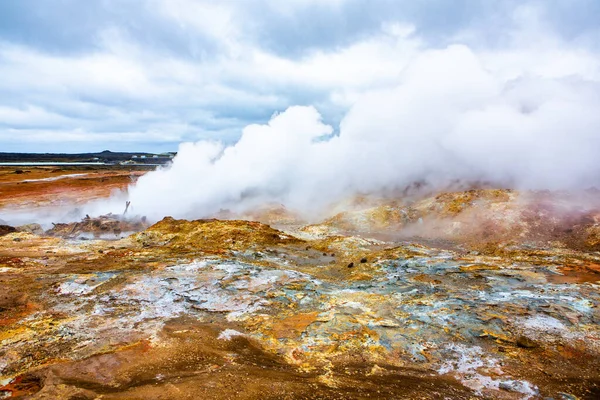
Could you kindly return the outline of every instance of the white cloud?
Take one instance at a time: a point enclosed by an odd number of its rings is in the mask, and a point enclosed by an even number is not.
[[[175,125],[185,125],[189,119],[205,120],[209,125],[215,122],[213,113],[233,107],[246,110],[262,109],[265,116],[290,105],[298,92],[309,91],[323,93],[323,99],[338,107],[346,108],[365,90],[384,86],[395,80],[399,72],[421,45],[419,39],[410,36],[411,27],[386,26],[380,34],[329,52],[318,51],[296,60],[278,56],[236,36],[235,30],[226,29],[233,14],[230,8],[212,2],[196,3],[184,14],[187,2],[182,0],[174,3],[161,1],[156,3],[168,18],[192,19],[210,33],[228,42],[218,56],[206,61],[168,57],[142,46],[116,27],[107,28],[98,35],[98,49],[91,53],[65,55],[44,53],[38,50],[5,42],[0,44],[0,75],[11,77],[0,82],[0,91],[19,94],[10,100],[14,105],[4,105],[5,114],[12,110],[3,123],[14,126],[9,131],[12,136],[24,119],[29,119],[29,125],[49,124],[55,134],[43,141],[52,141],[54,136],[57,147],[66,140],[81,141],[86,134],[90,142],[119,124],[132,131],[160,130]],[[206,133],[202,126],[187,125],[188,135],[199,137]],[[21,131],[18,136],[25,144],[40,137],[29,131]],[[163,131],[165,141],[183,140],[176,132]],[[63,117],[52,107],[75,111]],[[194,14],[206,12],[205,18],[196,20]],[[149,122],[143,114],[151,114],[157,118]],[[120,141],[119,137],[106,135],[106,140]],[[133,136],[124,131],[120,137],[124,139]],[[59,124],[63,124],[64,135],[60,135]],[[72,129],[80,129],[76,135]]]
[[[236,9],[232,3],[228,2],[213,0],[150,0],[148,7],[155,8],[159,13],[175,22],[181,30],[187,31],[192,35],[197,34],[204,35],[227,46],[221,50],[234,51],[239,44],[239,39],[242,34],[238,29],[239,25],[235,15]]]
[[[301,211],[313,212],[356,192],[373,192],[404,187],[418,180],[444,186],[455,180],[472,181],[482,180],[515,187],[561,189],[584,188],[600,184],[600,165],[595,154],[600,147],[600,117],[597,112],[600,107],[600,86],[595,73],[589,73],[589,63],[597,60],[589,53],[583,53],[558,40],[552,40],[547,47],[526,51],[506,47],[491,58],[488,51],[478,52],[465,45],[453,45],[443,49],[418,51],[416,55],[397,67],[399,72],[396,82],[385,87],[362,91],[341,122],[339,135],[323,140],[313,140],[331,132],[332,128],[322,124],[320,114],[313,107],[291,108],[275,117],[266,125],[249,125],[236,145],[225,148],[215,143],[201,142],[182,146],[172,168],[146,175],[129,192],[138,212],[157,218],[167,215],[186,217],[208,216],[222,208],[242,209],[266,202],[276,202]],[[543,56],[572,59],[558,71],[541,70],[536,62]],[[501,54],[523,58],[516,69],[507,74]],[[202,183],[191,189],[189,183],[202,176]]]
[[[463,68],[459,61],[445,60],[446,66],[423,60],[419,68],[406,69],[416,59],[436,56],[428,51],[436,46],[426,40],[419,26],[395,20],[383,20],[378,29],[336,45],[316,47],[293,56],[270,50],[257,39],[266,21],[251,17],[248,12],[260,12],[240,3],[206,0],[148,0],[139,9],[172,31],[176,31],[190,51],[183,54],[161,51],[145,42],[125,24],[104,24],[97,33],[95,47],[72,53],[50,52],[0,39],[0,77],[0,112],[4,117],[4,137],[22,138],[24,151],[31,140],[34,130],[54,132],[55,148],[60,149],[66,137],[78,141],[86,134],[91,143],[103,135],[118,149],[122,138],[136,139],[135,132],[156,132],[155,140],[168,142],[218,136],[220,132],[230,139],[249,122],[264,121],[274,112],[295,104],[315,104],[328,120],[346,112],[353,104],[411,79],[407,75],[422,67],[430,85],[420,88],[424,92],[439,84],[450,85],[442,79],[448,68]],[[480,38],[480,32],[466,29],[450,41],[467,44],[474,52],[483,69],[495,76],[497,86],[524,77],[558,78],[574,76],[597,82],[600,72],[598,53],[588,47],[576,47],[552,32],[544,22],[545,13],[528,6],[515,9],[511,27],[503,33],[509,40],[500,47],[488,48]],[[319,13],[340,13],[354,3],[349,1],[318,2],[313,0],[285,2],[264,0],[261,5],[275,16],[286,14],[293,16],[303,10]],[[428,100],[443,105],[448,99],[440,97]],[[115,8],[118,2],[104,2]],[[59,140],[61,130],[67,135]]]
[[[39,107],[33,106],[28,106],[24,108],[16,108],[0,106],[0,120],[4,124],[9,125],[26,126],[30,127],[39,126],[45,126],[50,125],[59,127],[62,125],[68,124],[69,119],[59,114],[50,112]]]

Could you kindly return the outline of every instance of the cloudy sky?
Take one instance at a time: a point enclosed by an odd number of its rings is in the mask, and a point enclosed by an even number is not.
[[[479,0],[116,0],[0,0],[0,151],[63,152],[136,150],[153,151],[176,150],[179,142],[215,139],[230,143],[239,138],[244,125],[267,122],[273,114],[293,105],[313,105],[334,130],[352,105],[366,94],[396,84],[406,66],[423,51],[465,44],[500,73],[510,77],[523,73],[554,77],[577,73],[597,83],[599,74],[600,0],[493,1]]]

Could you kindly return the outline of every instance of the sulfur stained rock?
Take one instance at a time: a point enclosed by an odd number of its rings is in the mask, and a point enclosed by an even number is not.
[[[81,253],[64,253],[65,273],[53,275],[51,287],[40,287],[36,300],[45,304],[33,319],[14,320],[0,340],[15,355],[4,359],[3,376],[14,377],[45,364],[40,373],[48,374],[43,387],[21,387],[36,393],[77,393],[76,381],[103,394],[105,386],[113,393],[125,393],[147,381],[157,388],[175,384],[173,376],[226,369],[234,377],[249,370],[230,370],[226,365],[260,365],[265,381],[274,368],[291,368],[315,374],[329,386],[348,389],[342,374],[326,371],[348,368],[360,360],[362,385],[402,368],[417,368],[440,377],[434,387],[442,387],[452,380],[465,396],[502,397],[502,392],[526,396],[538,390],[553,394],[560,385],[530,372],[532,360],[514,361],[521,335],[543,343],[540,368],[551,369],[556,343],[582,340],[581,332],[565,318],[565,310],[577,317],[587,336],[599,335],[593,324],[593,307],[599,300],[592,286],[576,285],[561,287],[545,283],[546,270],[529,263],[475,255],[466,258],[451,251],[410,244],[370,253],[360,281],[340,279],[336,274],[339,269],[320,266],[323,242],[313,241],[311,247],[285,235],[272,240],[272,227],[232,221],[182,222],[168,220],[148,231],[160,234],[167,244],[159,247],[135,247],[139,235],[99,249],[100,243],[89,246],[89,256],[100,257],[95,266],[112,261],[116,266],[105,272],[79,272]],[[256,246],[279,248],[276,253],[265,252],[262,258],[246,257],[240,247],[227,254],[202,255],[205,248],[234,245],[226,240],[235,237],[237,247],[254,239]],[[151,257],[183,256],[184,243],[197,259],[133,268]],[[600,353],[591,341],[582,351],[593,359]],[[230,349],[225,353],[215,353],[213,340],[221,340]],[[210,329],[222,328],[209,336],[195,336],[202,324]],[[53,359],[68,354],[72,361],[53,366]],[[119,376],[112,370],[126,364],[136,365]],[[127,250],[133,256],[108,258],[110,253]],[[183,326],[170,328],[173,320],[190,318]],[[574,373],[585,373],[587,366],[572,367]],[[366,254],[366,247],[360,247],[353,259]],[[195,343],[205,350],[194,350],[183,343]],[[409,379],[404,371],[393,380]],[[500,340],[506,352],[495,351]],[[212,236],[205,234],[209,225],[214,230]],[[197,388],[206,388],[202,382],[194,381]],[[556,311],[545,305],[561,306]],[[345,247],[351,256],[354,247]],[[393,388],[390,397],[399,397]],[[221,332],[241,332],[233,336]],[[289,375],[279,378],[289,383]],[[157,395],[146,393],[148,399]]]
[[[273,336],[278,339],[289,338],[297,338],[305,331],[308,326],[315,322],[318,316],[319,312],[313,312],[311,313],[299,314],[288,317],[280,321],[277,321],[272,328]]]
[[[78,241],[76,232],[97,232],[99,224],[130,223],[114,216],[57,227],[54,238],[15,232],[0,239],[0,333],[0,392],[40,398],[249,398],[269,395],[275,398],[487,398],[510,399],[559,398],[559,391],[586,399],[597,394],[597,372],[600,368],[599,254],[571,245],[550,246],[545,238],[557,238],[534,230],[561,224],[542,222],[543,206],[522,222],[511,201],[520,193],[500,191],[474,192],[433,196],[396,207],[411,207],[412,216],[397,221],[403,230],[409,221],[434,215],[450,219],[458,225],[440,225],[439,237],[411,238],[376,234],[377,220],[370,234],[343,233],[342,226],[317,225],[276,229],[258,222],[210,220],[185,221],[167,218],[133,235],[117,240]],[[494,224],[484,224],[492,239],[508,234],[509,242],[495,242],[489,250],[471,251],[471,239],[481,231],[463,237],[468,228],[480,227],[467,219],[481,211],[492,212]],[[563,220],[573,224],[574,231],[597,222],[580,217]],[[465,241],[445,241],[449,237]]]
[[[260,249],[272,246],[303,243],[303,241],[259,222],[234,220],[226,221],[212,219],[191,221],[183,220],[177,220],[167,217],[142,232],[134,236],[133,239],[147,246],[164,246],[175,249],[186,250],[202,249],[208,251],[221,252],[225,249],[234,250],[242,250],[250,248]]]
[[[600,250],[600,196],[596,193],[569,194],[554,192],[521,192],[497,189],[476,189],[465,191],[442,193],[411,201],[392,199],[383,204],[344,211],[324,221],[319,225],[312,225],[308,229],[337,234],[346,232],[374,235],[382,238],[395,240],[417,236],[425,238],[430,242],[444,240],[469,246],[471,249],[488,253],[502,251],[509,244],[572,248],[576,250],[593,251]]]

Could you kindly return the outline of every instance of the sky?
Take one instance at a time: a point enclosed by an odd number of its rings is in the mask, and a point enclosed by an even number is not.
[[[493,1],[481,0],[107,0],[1,0],[0,5],[0,151],[29,152],[145,151],[156,152],[177,150],[180,143],[214,140],[229,144],[237,142],[246,126],[265,123],[291,106],[313,106],[335,135],[352,108],[373,93],[400,84],[408,67],[424,53],[457,45],[467,46],[497,76],[504,76],[506,81],[524,76],[547,78],[584,77],[588,83],[599,82],[600,0]]]

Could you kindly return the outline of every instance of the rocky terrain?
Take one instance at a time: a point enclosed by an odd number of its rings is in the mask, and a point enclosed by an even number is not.
[[[78,222],[42,226],[0,226],[0,398],[65,399],[257,399],[365,399],[369,398],[444,399],[600,399],[600,217],[598,195],[594,190],[578,194],[481,189],[428,195],[417,198],[356,198],[318,223],[310,224],[279,206],[238,215],[223,212],[220,218],[190,221],[167,217],[153,224],[137,215],[89,216]]]

